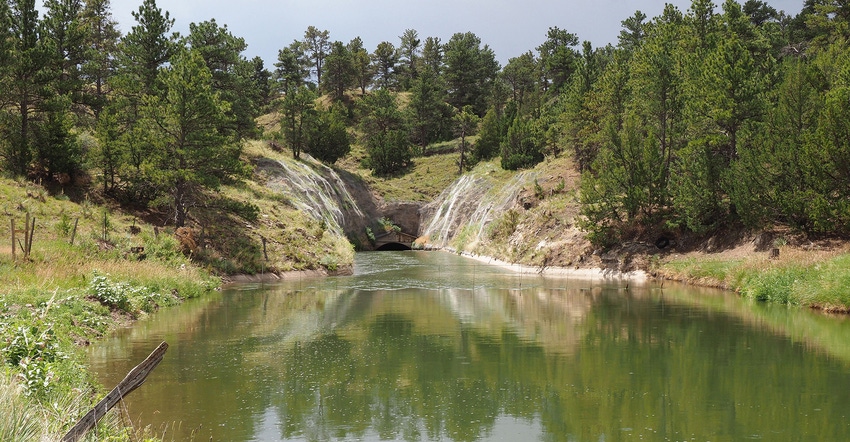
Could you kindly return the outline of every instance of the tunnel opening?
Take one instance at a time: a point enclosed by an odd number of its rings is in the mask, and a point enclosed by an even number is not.
[[[408,245],[396,242],[389,242],[382,245],[375,250],[378,251],[406,251],[413,249]]]

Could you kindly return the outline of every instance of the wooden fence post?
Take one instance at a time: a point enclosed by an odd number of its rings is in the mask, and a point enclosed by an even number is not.
[[[75,442],[82,438],[88,430],[95,426],[100,419],[105,416],[108,411],[118,403],[127,395],[143,384],[147,377],[157,366],[161,362],[168,347],[167,342],[162,342],[144,361],[132,369],[119,384],[77,423],[61,440],[63,442]]]
[[[15,262],[16,260],[16,240],[15,223],[15,219],[11,217],[11,225],[12,257],[12,261]]]
[[[78,224],[79,218],[75,218],[75,223],[73,228],[71,237],[70,241],[70,245],[73,245],[74,243],[75,238]]]
[[[22,246],[22,251],[25,260],[28,256],[27,249],[29,243],[29,239],[30,213],[29,215],[29,211],[26,215],[24,232],[25,236],[24,238],[24,242]]]
[[[29,241],[27,245],[26,257],[29,258],[29,257],[31,253],[34,234],[34,232],[36,224],[36,219],[37,218],[33,217],[31,227],[29,233]]]

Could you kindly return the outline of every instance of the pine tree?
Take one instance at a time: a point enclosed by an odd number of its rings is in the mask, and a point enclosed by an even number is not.
[[[399,57],[399,82],[401,90],[409,90],[412,86],[413,82],[419,75],[419,62],[421,41],[416,30],[412,29],[406,29],[400,38],[400,44],[398,49]]]
[[[361,95],[365,95],[367,89],[371,83],[374,75],[370,56],[367,50],[363,47],[363,43],[361,37],[357,37],[348,42],[347,49],[351,56],[354,82],[361,90]]]
[[[500,154],[500,147],[507,133],[508,124],[504,115],[500,116],[496,109],[490,108],[481,121],[478,140],[475,143],[472,148],[470,163],[474,164],[480,161],[488,160]]]
[[[350,137],[347,131],[346,122],[347,109],[340,104],[335,104],[329,111],[318,111],[315,119],[315,123],[310,132],[306,150],[311,155],[318,160],[328,164],[332,164],[349,153],[350,149]]]
[[[500,78],[510,86],[512,93],[512,99],[516,104],[520,114],[527,112],[530,99],[538,89],[538,84],[537,80],[538,76],[539,68],[537,61],[530,51],[518,57],[511,58],[500,74]]]
[[[379,89],[364,98],[362,104],[364,116],[361,121],[361,129],[364,134],[368,157],[367,163],[375,175],[387,175],[399,172],[410,165],[412,155],[408,131],[406,127],[404,116],[399,109],[394,96],[387,89]]]
[[[420,62],[422,70],[429,69],[438,76],[442,74],[443,70],[443,46],[440,39],[436,37],[428,37],[425,41]]]
[[[221,98],[231,104],[229,115],[234,125],[231,129],[243,137],[251,137],[257,130],[255,121],[260,105],[260,93],[254,86],[253,78],[254,72],[252,64],[240,54],[248,47],[243,38],[236,37],[229,32],[226,25],[220,27],[214,19],[206,22],[190,24],[190,33],[187,39],[190,47],[201,55],[212,75],[214,89],[221,94]]]
[[[132,14],[137,23],[121,40],[119,61],[121,74],[123,78],[123,87],[129,90],[136,89],[141,93],[150,94],[157,92],[157,80],[159,68],[169,61],[177,49],[175,41],[177,35],[168,35],[174,23],[167,11],[163,12],[156,4],[156,0],[144,0],[139,9]]]
[[[312,60],[312,65],[316,74],[316,85],[321,85],[324,71],[324,65],[325,59],[329,52],[331,43],[329,37],[329,31],[325,30],[320,30],[313,26],[309,26],[305,32],[302,44],[303,51],[308,58]]]
[[[385,89],[390,89],[395,87],[397,83],[397,71],[396,66],[398,62],[398,54],[393,44],[385,41],[378,44],[375,51],[372,55],[372,60],[374,76],[374,83],[378,88]]]
[[[163,87],[163,96],[147,96],[142,110],[144,135],[154,145],[149,155],[144,161],[143,168],[147,177],[167,194],[169,202],[173,210],[175,226],[180,227],[185,225],[190,209],[194,206],[205,189],[217,189],[223,181],[242,172],[239,157],[241,150],[238,143],[222,129],[228,126],[228,104],[220,100],[213,88],[212,76],[201,55],[193,51],[183,50],[175,56],[171,66],[161,73],[160,80]]]
[[[558,28],[559,27],[551,27],[547,33],[547,40],[540,46],[537,49],[540,54],[540,59],[544,80],[544,89],[548,89],[548,85],[551,81],[551,90],[556,94],[562,90],[569,82],[571,77],[575,71],[578,57],[578,53],[574,48],[579,42],[578,37],[574,34]]]
[[[492,50],[487,45],[481,46],[481,40],[472,32],[454,34],[444,48],[444,78],[448,86],[449,96],[448,101],[454,108],[462,108],[467,105],[472,105],[476,115],[483,115],[486,110],[491,91],[499,69],[499,65]]]
[[[301,48],[302,44],[296,40],[288,47],[281,49],[278,53],[278,60],[275,64],[275,79],[278,85],[278,91],[282,93],[293,91],[306,84],[306,80],[309,76],[308,60]]]
[[[479,117],[475,115],[471,106],[466,106],[455,115],[453,119],[455,126],[455,132],[461,139],[459,161],[459,169],[458,173],[462,174],[466,166],[465,161],[466,152],[468,148],[467,141],[467,137],[474,135],[478,130]]]
[[[295,159],[300,158],[301,151],[305,150],[309,140],[309,135],[315,122],[315,105],[316,95],[308,86],[301,86],[296,89],[288,91],[282,101],[281,133],[284,140],[291,150]]]
[[[502,143],[501,148],[501,165],[504,170],[516,170],[531,167],[535,165],[543,160],[542,143],[543,145],[542,134],[536,121],[526,117],[517,116],[509,128],[506,138]]]
[[[407,107],[407,112],[411,123],[412,137],[413,142],[419,146],[419,150],[423,153],[428,145],[432,143],[445,140],[451,137],[450,123],[453,109],[445,102],[446,97],[445,86],[439,77],[429,69],[422,71],[418,78],[414,80],[410,92],[410,101]]]
[[[86,101],[83,96],[83,77],[81,71],[81,67],[86,64],[91,53],[86,48],[86,42],[88,38],[88,31],[82,19],[83,5],[80,0],[46,0],[45,5],[47,12],[42,24],[45,30],[47,43],[50,47],[53,73],[56,77],[54,89],[56,94],[66,96],[75,104],[81,104]]]
[[[354,82],[354,62],[351,54],[346,46],[341,42],[337,41],[332,44],[330,52],[325,61],[325,75],[321,87],[324,92],[328,93],[334,102],[342,102],[345,98],[345,92]]]
[[[15,0],[9,2],[9,33],[8,62],[7,105],[3,111],[3,138],[5,142],[3,157],[7,170],[16,175],[25,175],[29,170],[32,158],[36,134],[40,128],[39,119],[43,112],[53,77],[50,71],[51,63],[51,52],[49,47],[40,35],[40,24],[34,0]]]
[[[117,28],[117,22],[112,18],[109,0],[87,0],[82,15],[82,22],[86,30],[86,38],[85,47],[87,52],[86,61],[81,67],[84,80],[95,87],[87,95],[85,100],[97,118],[107,102],[107,83],[115,71],[115,60],[120,34]]]

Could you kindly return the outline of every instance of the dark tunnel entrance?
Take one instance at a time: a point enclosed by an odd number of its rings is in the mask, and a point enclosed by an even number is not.
[[[377,251],[406,251],[413,249],[408,245],[396,242],[388,242],[375,249]]]

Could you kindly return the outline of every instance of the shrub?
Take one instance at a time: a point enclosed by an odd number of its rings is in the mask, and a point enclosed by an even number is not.
[[[156,310],[161,305],[167,305],[171,303],[166,297],[146,287],[133,285],[125,282],[114,282],[110,280],[108,276],[95,272],[90,284],[89,289],[93,297],[99,302],[105,306],[132,314],[139,310],[149,313]]]
[[[368,165],[373,171],[375,175],[384,176],[400,172],[411,165],[412,151],[407,132],[400,130],[393,130],[388,132],[372,134],[367,141]]]
[[[58,360],[65,357],[60,350],[52,325],[33,324],[29,325],[12,326],[10,330],[4,330],[5,337],[2,351],[6,364],[20,369],[19,375],[27,390],[27,394],[43,395],[48,391],[55,376],[50,366]]]
[[[515,232],[520,220],[520,213],[514,209],[510,209],[493,222],[488,236],[492,239],[507,239]]]

